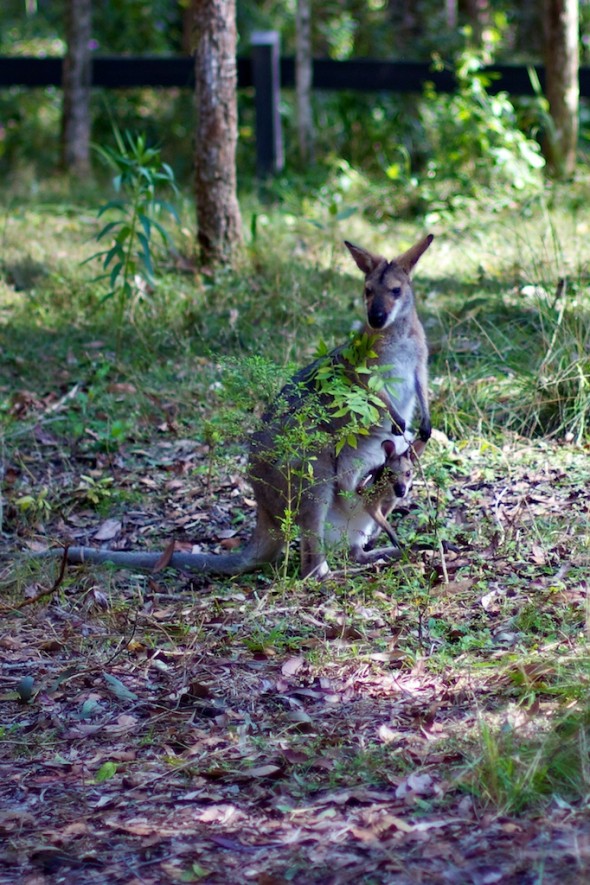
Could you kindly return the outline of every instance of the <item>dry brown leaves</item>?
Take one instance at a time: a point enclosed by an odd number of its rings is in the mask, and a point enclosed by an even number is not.
[[[458,784],[465,740],[476,731],[478,714],[509,706],[512,692],[511,672],[475,667],[473,655],[456,653],[452,666],[436,664],[438,648],[477,631],[490,637],[479,658],[487,664],[518,645],[522,629],[515,620],[525,603],[557,612],[562,605],[583,617],[587,587],[580,579],[579,550],[565,550],[563,535],[556,532],[554,545],[530,529],[538,519],[569,519],[579,527],[589,511],[586,496],[565,470],[543,456],[513,460],[512,476],[486,472],[481,461],[455,479],[447,505],[447,517],[464,543],[458,552],[417,554],[431,585],[427,604],[378,570],[322,588],[275,586],[269,576],[190,587],[185,579],[158,573],[147,578],[72,568],[52,596],[5,614],[0,633],[2,724],[0,749],[0,883],[155,883],[169,882],[342,883],[580,883],[590,877],[590,823],[581,809],[555,804],[541,813],[508,818],[482,807]],[[117,487],[139,490],[141,502],[104,519],[82,501],[19,528],[20,541],[31,545],[64,535],[82,541],[100,534],[126,548],[145,542],[164,551],[172,537],[217,545],[233,541],[232,515],[245,514],[238,536],[247,535],[254,511],[239,473],[219,477],[207,474],[204,448],[179,440],[93,463],[98,478],[108,469]],[[78,473],[48,437],[40,436],[41,459],[28,452],[9,469],[14,496],[60,479],[63,487],[76,488]],[[21,592],[35,597],[56,578],[41,569]],[[547,677],[547,664],[524,662],[521,674],[534,684]],[[442,639],[435,625],[451,625]]]

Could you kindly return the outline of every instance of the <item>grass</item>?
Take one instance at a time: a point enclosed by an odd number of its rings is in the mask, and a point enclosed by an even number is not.
[[[417,827],[441,816],[465,819],[467,796],[482,828],[481,809],[558,828],[558,805],[581,815],[588,796],[588,596],[587,465],[590,308],[579,203],[588,183],[581,179],[570,192],[510,211],[470,211],[435,229],[436,239],[416,274],[417,300],[430,343],[434,435],[415,481],[412,503],[395,528],[405,545],[423,544],[393,567],[357,571],[343,560],[338,578],[322,587],[301,584],[294,565],[221,582],[168,574],[140,575],[88,567],[68,569],[60,584],[57,565],[28,554],[68,538],[99,544],[94,533],[109,520],[115,543],[163,549],[171,538],[206,549],[232,546],[250,533],[255,515],[244,474],[244,437],[293,368],[311,360],[320,341],[343,342],[361,313],[361,279],[339,243],[345,237],[387,255],[403,249],[428,227],[427,221],[384,228],[359,211],[340,221],[292,195],[277,205],[244,201],[245,220],[257,219],[240,269],[201,277],[187,259],[193,239],[188,201],[180,205],[181,223],[155,282],[119,331],[92,268],[81,263],[94,252],[102,192],[72,196],[53,182],[33,200],[7,196],[0,224],[0,398],[4,475],[1,592],[5,624],[0,645],[12,664],[0,686],[7,708],[0,753],[31,765],[63,759],[73,746],[85,777],[68,781],[70,795],[83,802],[99,783],[108,820],[156,816],[171,794],[179,816],[184,794],[202,796],[212,821],[218,808],[237,808],[246,829],[222,831],[235,840],[254,822],[271,847],[277,827],[305,826],[315,834],[336,819],[366,840],[373,823],[388,857],[417,858],[399,826]],[[311,864],[308,848],[300,843],[286,861],[285,848],[270,847],[271,869],[280,874]],[[122,779],[139,789],[145,779],[155,792],[141,810],[117,805]],[[205,848],[182,864],[229,874]],[[30,701],[16,699],[14,684],[27,675],[35,681]],[[66,828],[74,819],[66,801],[56,797],[56,819]],[[89,851],[109,841],[80,836]]]

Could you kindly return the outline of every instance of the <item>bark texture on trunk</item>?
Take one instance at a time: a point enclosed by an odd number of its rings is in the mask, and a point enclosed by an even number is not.
[[[575,169],[578,134],[579,88],[579,46],[578,41],[579,19],[578,0],[544,0],[544,23],[546,90],[554,131],[547,133],[544,146],[545,154],[551,171],[558,176],[571,175]]]
[[[242,226],[237,194],[236,166],[235,159],[237,140],[237,84],[235,0],[195,0],[195,65],[197,120],[195,161],[195,191],[197,206],[198,243],[201,263],[209,265],[231,264],[238,255],[242,242]]]
[[[90,167],[90,159],[89,155],[91,122],[90,107],[91,55],[89,46],[91,35],[92,9],[92,0],[69,0],[66,15],[66,29],[67,49],[63,67],[62,84],[63,90],[62,131],[62,164],[65,169],[79,176],[87,174]]]
[[[311,95],[313,71],[311,31],[311,0],[298,0],[296,18],[296,87],[298,135],[300,157],[303,163],[313,161],[314,155],[314,133]]]

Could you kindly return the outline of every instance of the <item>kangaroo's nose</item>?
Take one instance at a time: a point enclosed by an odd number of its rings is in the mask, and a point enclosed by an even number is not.
[[[372,308],[368,313],[368,321],[370,326],[375,329],[379,329],[383,327],[387,319],[388,314],[387,311],[381,308]]]
[[[394,484],[393,489],[395,494],[397,498],[401,498],[405,497],[407,490],[406,484],[399,481]]]

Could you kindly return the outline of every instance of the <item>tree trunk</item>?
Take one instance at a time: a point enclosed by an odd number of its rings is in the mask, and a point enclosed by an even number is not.
[[[544,11],[545,64],[546,72],[546,92],[553,124],[552,130],[546,134],[544,150],[551,171],[558,176],[572,175],[575,167],[578,132],[579,84],[578,78],[579,58],[578,33],[578,0],[545,0]]]
[[[458,0],[445,0],[445,15],[446,25],[449,30],[453,30],[457,28],[458,24]]]
[[[64,61],[62,81],[63,92],[62,129],[62,164],[64,168],[80,176],[88,173],[90,166],[89,150],[91,121],[90,110],[91,58],[89,43],[91,35],[92,0],[68,0],[66,16],[66,29],[67,49]]]
[[[298,0],[296,18],[296,89],[298,128],[298,136],[300,157],[303,163],[313,161],[314,147],[314,134],[311,96],[313,71],[311,36],[311,0]]]
[[[182,29],[181,40],[181,45],[182,53],[186,55],[192,55],[194,47],[194,23],[195,5],[193,0],[181,0]]]
[[[197,120],[195,163],[195,188],[197,207],[198,244],[201,264],[216,265],[230,263],[236,258],[242,243],[242,226],[237,194],[235,155],[237,142],[237,84],[235,0],[195,0],[195,67]]]
[[[423,32],[421,17],[421,7],[412,0],[388,0],[388,14],[394,28],[394,33],[393,37],[396,51],[403,54],[407,51],[407,46]]]
[[[490,5],[489,0],[462,0],[459,5],[471,29],[472,35],[472,42],[474,46],[483,50],[490,53],[492,47],[486,33],[487,29],[490,24]]]

